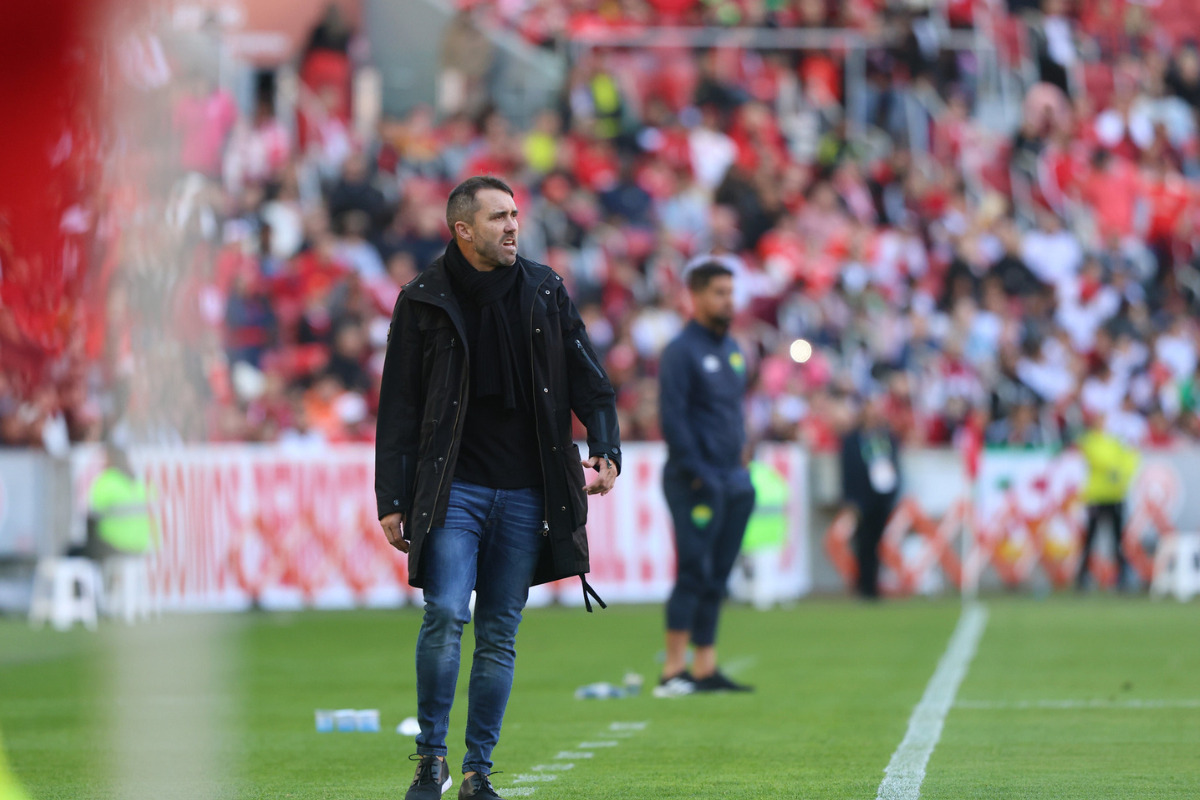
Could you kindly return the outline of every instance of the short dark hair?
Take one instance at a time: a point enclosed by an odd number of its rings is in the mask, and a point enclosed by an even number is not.
[[[446,212],[446,219],[448,227],[453,235],[455,223],[459,221],[471,221],[478,210],[477,193],[484,189],[496,189],[504,192],[510,196],[514,196],[513,190],[502,180],[491,175],[478,175],[466,179],[453,189],[448,198]]]
[[[729,267],[717,261],[713,260],[701,263],[686,272],[686,281],[688,289],[693,292],[704,291],[715,278],[723,276],[733,276],[733,271]]]

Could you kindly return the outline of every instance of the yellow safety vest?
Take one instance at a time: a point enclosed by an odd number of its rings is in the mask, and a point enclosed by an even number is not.
[[[146,487],[142,482],[118,469],[110,467],[102,471],[92,485],[89,503],[90,513],[96,518],[98,535],[103,541],[119,551],[132,554],[144,553],[150,549],[153,541],[153,524]]]
[[[755,461],[749,465],[750,477],[756,493],[755,509],[749,521],[741,549],[746,552],[782,547],[787,537],[787,525],[786,508],[789,491],[788,483],[778,471],[769,465]]]
[[[621,131],[621,124],[622,102],[619,88],[613,77],[605,73],[599,73],[592,79],[591,88],[595,119],[595,134],[601,138],[608,139],[616,137]]]
[[[1090,429],[1078,440],[1078,446],[1088,465],[1088,475],[1083,488],[1083,499],[1088,505],[1121,503],[1125,498],[1140,461],[1140,454],[1109,433]]]

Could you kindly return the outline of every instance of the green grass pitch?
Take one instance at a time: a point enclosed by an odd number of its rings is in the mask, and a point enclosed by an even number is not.
[[[495,783],[504,796],[538,798],[804,798],[808,800],[872,800],[953,630],[961,608],[956,600],[909,600],[870,605],[835,599],[812,599],[791,608],[762,613],[732,606],[723,618],[720,653],[738,678],[758,686],[755,694],[656,699],[650,696],[661,645],[661,610],[656,607],[613,607],[589,616],[580,609],[529,609],[519,637],[517,676],[496,761]],[[401,799],[412,775],[412,740],[394,733],[397,722],[415,713],[412,647],[420,620],[416,609],[170,617],[129,630],[110,624],[97,633],[32,631],[18,620],[0,620],[0,722],[11,765],[34,799],[124,798],[113,765],[183,765],[173,779],[179,791],[158,797]],[[1042,601],[1007,597],[988,600],[989,621],[928,766],[920,797],[932,800],[1043,798],[1047,800],[1200,798],[1200,607],[1137,598],[1056,596]],[[133,723],[156,732],[130,762],[109,725],[122,699],[111,694],[114,684],[138,693],[147,712]],[[384,732],[376,734],[316,734],[313,710],[344,707],[381,709]],[[172,643],[204,633],[212,639],[197,681],[154,672],[161,659],[170,664]],[[593,681],[618,681],[628,669],[647,678],[642,695],[622,700],[574,700],[574,688]],[[206,765],[189,771],[188,741],[171,726],[199,708],[214,725],[205,741]],[[462,760],[470,627],[458,698],[451,721],[450,762]],[[114,676],[116,642],[138,666],[135,676]]]

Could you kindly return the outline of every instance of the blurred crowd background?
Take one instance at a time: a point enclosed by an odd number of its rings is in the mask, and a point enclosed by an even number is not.
[[[191,47],[175,13],[119,11],[90,51],[97,100],[71,111],[53,155],[69,179],[54,251],[35,258],[16,253],[0,226],[0,444],[65,452],[72,442],[111,438],[140,443],[276,441],[298,448],[371,440],[389,316],[400,288],[441,254],[448,239],[443,212],[449,188],[468,175],[493,172],[513,184],[522,213],[520,251],[562,273],[616,384],[626,440],[657,439],[657,357],[687,317],[681,274],[694,260],[717,257],[736,269],[740,309],[734,332],[750,360],[752,436],[830,451],[860,403],[877,399],[905,444],[1035,447],[1060,445],[1095,420],[1137,447],[1163,447],[1200,438],[1200,137],[1200,17],[1186,0],[847,0],[502,0],[460,3],[441,38],[436,102],[360,124],[369,95],[353,90],[375,59],[358,19],[331,5],[296,54],[292,82],[266,69],[239,95]],[[513,40],[564,64],[555,101],[531,114],[508,114],[492,93],[499,42]]]

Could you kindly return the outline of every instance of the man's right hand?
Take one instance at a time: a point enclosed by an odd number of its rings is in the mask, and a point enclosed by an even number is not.
[[[401,552],[406,553],[409,551],[409,543],[403,536],[403,527],[405,523],[405,515],[399,512],[395,512],[384,517],[380,521],[381,525],[390,544]]]

